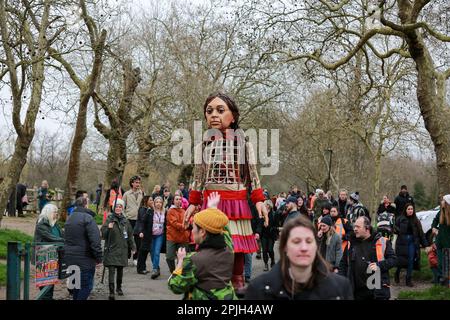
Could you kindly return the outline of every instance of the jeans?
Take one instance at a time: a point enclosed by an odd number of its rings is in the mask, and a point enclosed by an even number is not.
[[[413,235],[407,235],[408,249],[408,259],[407,278],[411,278],[413,269],[415,256],[416,252],[416,248]]]
[[[95,271],[95,267],[94,269],[81,270],[81,285],[80,289],[74,289],[73,292],[73,300],[87,300],[93,288]]]
[[[160,268],[160,254],[163,242],[164,238],[163,240],[164,235],[162,233],[161,235],[153,236],[151,251],[151,261],[152,259],[153,270],[159,270]]]
[[[246,253],[244,256],[244,262],[245,260],[244,267],[244,275],[246,279],[250,279],[251,278],[252,264],[252,253]]]

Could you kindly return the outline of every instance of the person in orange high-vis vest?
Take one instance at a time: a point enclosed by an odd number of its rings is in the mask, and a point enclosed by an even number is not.
[[[370,220],[366,216],[362,216],[356,219],[354,226],[354,232],[349,239],[341,260],[338,273],[348,278],[352,286],[355,300],[386,300],[390,299],[390,281],[389,270],[397,265],[397,257],[389,240],[373,230]]]
[[[334,223],[336,233],[341,236],[342,242],[342,251],[344,251],[347,246],[348,242],[348,240],[353,231],[351,226],[348,220],[341,217],[340,217],[338,209],[336,206],[333,206],[330,211],[330,215]]]
[[[106,219],[111,212],[115,202],[116,198],[118,199],[122,199],[124,191],[119,185],[118,179],[114,179],[111,184],[111,188],[107,191],[104,202],[103,223],[107,220]]]

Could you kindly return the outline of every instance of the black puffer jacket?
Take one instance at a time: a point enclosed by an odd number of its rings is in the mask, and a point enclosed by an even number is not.
[[[395,251],[398,258],[397,266],[406,268],[408,264],[408,246],[407,235],[409,219],[404,215],[400,215],[396,220],[394,230],[398,235],[395,246]],[[411,227],[412,227],[414,243],[416,248],[416,253],[414,263],[414,270],[420,270],[420,245],[426,247],[429,245],[423,232],[422,227],[417,225],[411,221]]]
[[[101,263],[103,254],[101,244],[101,236],[100,231],[91,213],[92,211],[88,209],[80,207],[76,207],[65,224],[65,256],[64,258],[67,265],[78,265],[82,271],[83,270],[95,268],[96,263]]]
[[[363,241],[371,241],[371,246],[370,261],[374,262],[377,261],[376,248],[376,242],[383,236],[379,233],[370,235],[372,236],[366,240],[357,239],[353,234],[350,239],[350,250],[347,245],[344,251],[339,268],[339,274],[345,276],[349,279],[354,291],[356,280],[354,274],[355,264],[357,260],[361,260],[363,258],[358,256],[358,252],[362,251],[354,248],[362,244]],[[381,272],[381,288],[372,290],[375,299],[386,300],[390,298],[390,285],[389,270],[397,265],[397,258],[392,248],[390,241],[386,239],[386,247],[384,255],[384,260],[377,262]]]
[[[271,270],[270,272],[263,274],[256,278],[251,282],[246,290],[245,297],[246,300],[353,300],[352,290],[349,282],[346,278],[330,272],[327,277],[320,279],[318,285],[312,289],[303,291],[297,294],[292,297],[286,290],[283,284],[281,272],[281,266],[278,262]]]

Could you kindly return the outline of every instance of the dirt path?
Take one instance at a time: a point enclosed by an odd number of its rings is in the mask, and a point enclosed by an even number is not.
[[[22,218],[16,217],[10,217],[4,216],[1,222],[0,233],[2,229],[6,229],[19,230],[29,235],[33,236],[34,234],[35,227],[37,218],[37,216],[27,216]]]

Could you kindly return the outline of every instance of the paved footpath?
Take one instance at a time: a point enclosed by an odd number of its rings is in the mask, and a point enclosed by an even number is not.
[[[168,288],[167,282],[170,275],[165,258],[165,254],[161,254],[160,264],[161,270],[161,276],[153,281],[151,278],[151,272],[146,275],[137,274],[136,267],[130,265],[124,269],[124,273],[123,286],[124,296],[120,297],[116,295],[116,300],[181,300],[184,295],[174,295]],[[90,299],[95,300],[107,300],[109,293],[107,282],[108,275],[106,270],[104,285],[100,284],[102,269],[97,269],[95,283],[95,287],[91,295]],[[256,260],[256,254],[253,254],[252,265],[252,278],[262,273],[263,273],[264,264],[262,260]],[[151,271],[152,269],[150,257],[147,258],[147,270]]]

